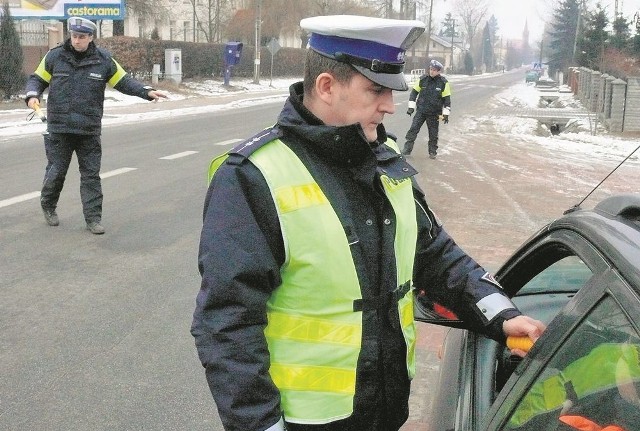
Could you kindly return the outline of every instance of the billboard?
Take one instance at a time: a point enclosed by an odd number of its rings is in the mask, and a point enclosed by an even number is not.
[[[125,0],[101,0],[99,4],[88,0],[8,0],[9,6],[12,17],[18,19],[66,19],[73,16],[78,16],[93,20],[123,20],[125,13]]]

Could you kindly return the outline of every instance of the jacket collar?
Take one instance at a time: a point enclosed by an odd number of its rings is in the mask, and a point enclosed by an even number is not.
[[[303,105],[303,87],[301,81],[290,86],[290,95],[278,119],[278,127],[282,129],[285,134],[293,134],[307,146],[311,146],[310,150],[338,165],[347,166],[357,166],[376,156],[374,149],[380,146],[380,142],[385,142],[387,138],[386,130],[382,124],[378,126],[378,140],[372,144],[368,142],[360,125],[356,124],[344,126],[330,126],[325,124]]]
[[[63,47],[65,51],[75,58],[80,59],[84,59],[92,57],[95,53],[97,48],[93,40],[90,42],[86,51],[84,51],[83,55],[77,55],[81,53],[79,53],[74,49],[71,43],[71,39],[69,37],[64,43]]]

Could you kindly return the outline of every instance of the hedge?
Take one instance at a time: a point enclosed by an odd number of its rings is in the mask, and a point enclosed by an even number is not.
[[[224,76],[224,66],[223,55],[226,44],[202,43],[143,39],[125,36],[116,36],[96,40],[97,45],[109,50],[126,71],[140,79],[149,79],[154,64],[160,64],[161,72],[165,72],[165,49],[180,49],[182,56],[182,79]],[[302,76],[303,72],[306,49],[294,48],[281,48],[273,58],[273,76]],[[238,77],[254,77],[254,59],[255,51],[254,47],[244,45],[239,64],[232,67],[232,75]],[[271,54],[265,46],[260,51],[261,59],[260,73],[262,78],[269,78],[271,73]]]

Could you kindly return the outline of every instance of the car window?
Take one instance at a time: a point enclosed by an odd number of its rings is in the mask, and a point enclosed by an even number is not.
[[[549,324],[553,319],[564,307],[581,287],[585,285],[594,274],[585,263],[576,255],[571,255],[562,258],[543,269],[523,286],[512,300],[523,313]]]
[[[567,256],[549,266],[530,280],[518,293],[518,295],[529,294],[540,292],[575,292],[585,284],[592,275],[592,271],[587,266],[578,256]]]
[[[640,335],[616,301],[611,296],[605,296],[581,322],[554,355],[518,404],[505,426],[506,430],[555,431],[569,429],[597,429],[611,425],[627,430],[637,429],[640,419]],[[579,428],[575,425],[579,424],[593,424],[593,428]]]

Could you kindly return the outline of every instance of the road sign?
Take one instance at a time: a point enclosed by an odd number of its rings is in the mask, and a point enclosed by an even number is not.
[[[270,87],[272,87],[273,68],[274,56],[281,48],[277,40],[278,39],[272,38],[267,45],[267,49],[270,51],[271,55],[271,60]]]
[[[269,50],[272,55],[275,55],[281,48],[277,40],[278,39],[272,38],[267,45],[267,49]]]

